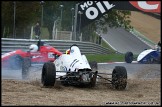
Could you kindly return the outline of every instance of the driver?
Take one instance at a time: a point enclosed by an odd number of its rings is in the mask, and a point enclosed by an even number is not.
[[[160,40],[157,45],[154,46],[154,49],[157,51],[161,52],[161,45]]]
[[[38,46],[35,44],[33,44],[29,46],[29,51],[32,52],[37,52],[38,50]]]
[[[38,44],[37,42],[38,50],[40,50],[40,46],[44,46],[44,42],[42,42],[39,38]]]
[[[70,54],[70,49],[68,49],[67,51],[66,49],[66,54]]]
[[[160,48],[161,46],[161,42],[159,40],[158,45]]]

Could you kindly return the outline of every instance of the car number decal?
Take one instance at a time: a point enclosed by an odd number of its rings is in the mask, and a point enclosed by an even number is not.
[[[49,52],[48,54],[48,58],[54,58],[54,57],[53,53]]]

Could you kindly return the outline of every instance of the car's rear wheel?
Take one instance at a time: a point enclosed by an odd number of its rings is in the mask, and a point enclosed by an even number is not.
[[[112,74],[112,85],[115,89],[122,90],[126,88],[127,82],[127,72],[125,67],[121,66],[116,66],[113,71]]]
[[[56,69],[54,63],[50,62],[45,62],[47,63],[44,63],[42,70],[41,83],[42,81],[43,86],[54,86],[56,78]]]
[[[131,52],[127,52],[125,55],[125,62],[130,63],[133,61],[133,53]]]

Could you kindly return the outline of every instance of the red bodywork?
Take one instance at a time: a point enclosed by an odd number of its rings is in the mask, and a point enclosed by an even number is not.
[[[10,61],[10,57],[16,55],[20,55],[22,58],[29,57],[31,58],[31,63],[42,63],[50,61],[52,62],[56,59],[55,58],[53,54],[60,56],[62,53],[56,49],[51,46],[40,46],[40,47],[39,51],[35,52],[25,52],[21,50],[18,50],[3,54],[1,57],[2,66],[5,65],[7,66],[7,62]]]

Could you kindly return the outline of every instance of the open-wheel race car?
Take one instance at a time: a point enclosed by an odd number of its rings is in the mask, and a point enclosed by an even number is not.
[[[43,86],[48,87],[54,86],[56,81],[60,81],[62,84],[63,85],[86,86],[95,87],[96,83],[98,80],[99,79],[104,79],[108,82],[107,83],[113,84],[111,85],[116,89],[122,90],[126,88],[127,84],[127,72],[125,67],[121,66],[116,66],[113,70],[111,74],[105,73],[99,73],[97,70],[95,71],[94,72],[92,67],[89,63],[85,55],[81,55],[80,49],[79,49],[77,45],[72,45],[68,54],[63,54],[58,57],[54,62],[48,62],[44,63],[42,70],[41,79],[41,84],[42,82]],[[101,75],[111,75],[112,78],[106,78]],[[96,65],[98,64],[93,62],[92,65],[97,68]]]
[[[25,78],[26,77],[26,73],[28,73],[28,68],[32,65],[30,64],[35,64],[42,63],[42,64],[49,61],[52,62],[55,60],[55,56],[56,57],[62,54],[62,53],[53,47],[45,43],[39,39],[38,43],[36,44],[31,44],[29,47],[29,51],[25,52],[20,49],[6,53],[1,56],[1,64],[2,62],[1,66],[2,68],[6,68],[12,70],[17,70],[22,69],[22,78]]]
[[[138,63],[145,64],[161,64],[161,51],[160,47],[155,46],[158,48],[152,49],[146,49],[140,53],[137,57],[134,56],[132,52],[126,52],[125,57],[125,62],[130,63],[132,63],[133,60],[137,60]]]

